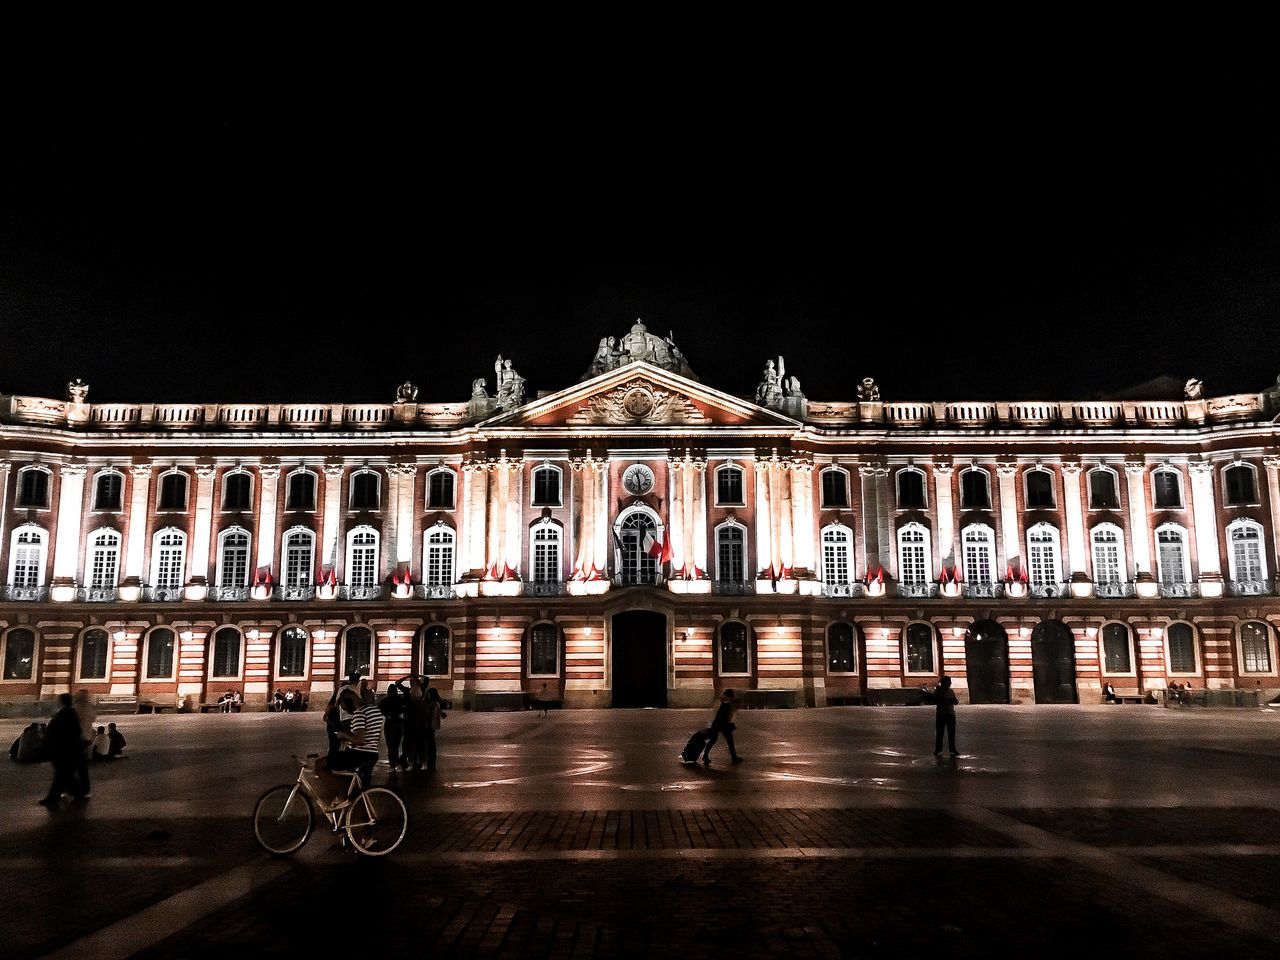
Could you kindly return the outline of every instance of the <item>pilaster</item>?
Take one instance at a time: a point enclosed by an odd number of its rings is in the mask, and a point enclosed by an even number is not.
[[[263,463],[258,470],[261,488],[256,539],[256,566],[258,571],[272,571],[276,541],[277,492],[280,469],[279,463]],[[329,484],[326,482],[326,521],[328,518]],[[330,468],[326,467],[326,477]]]
[[[1208,461],[1192,461],[1189,465],[1191,477],[1192,495],[1199,570],[1200,594],[1206,597],[1221,596],[1223,591],[1223,577],[1221,571],[1221,553],[1217,530],[1218,524],[1214,490],[1214,464]]]
[[[1004,556],[998,559],[997,570],[1001,566],[1015,566],[1021,569],[1021,540],[1018,519],[1016,488],[1016,479],[1019,466],[1015,463],[1000,463],[996,466],[1000,503],[1001,541]]]
[[[84,464],[68,463],[59,468],[60,484],[53,566],[53,576],[50,593],[51,600],[64,602],[74,599],[75,593],[77,565],[80,549],[85,477],[87,472]]]

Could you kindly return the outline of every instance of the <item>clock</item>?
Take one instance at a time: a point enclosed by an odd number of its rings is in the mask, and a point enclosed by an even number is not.
[[[654,473],[646,466],[637,464],[628,468],[623,475],[622,482],[625,489],[634,496],[642,496],[651,491],[654,485]]]

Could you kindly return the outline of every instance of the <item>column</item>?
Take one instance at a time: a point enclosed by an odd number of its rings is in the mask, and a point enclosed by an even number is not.
[[[894,492],[891,488],[891,480],[888,468],[883,464],[878,464],[875,473],[877,508],[876,527],[878,542],[879,565],[884,569],[886,576],[896,580],[896,556],[897,552],[894,548],[891,530],[891,512],[896,501]]]
[[[952,489],[952,478],[954,474],[954,465],[948,462],[942,461],[934,463],[932,470],[935,484],[934,501],[937,521],[936,540],[939,567],[954,563],[955,516]]]
[[[339,463],[326,463],[323,468],[325,479],[324,506],[322,520],[320,566],[324,572],[336,572],[341,516],[341,487],[346,465]]]
[[[1081,492],[1080,479],[1082,468],[1080,462],[1065,462],[1061,464],[1064,492],[1064,512],[1067,529],[1067,555],[1064,559],[1064,569],[1068,571],[1068,578],[1072,581],[1086,581],[1087,540],[1081,502]]]
[[[1200,577],[1200,592],[1203,597],[1221,597],[1223,590],[1223,578],[1221,570],[1221,551],[1218,533],[1218,521],[1214,491],[1214,464],[1208,461],[1194,461],[1189,463],[1192,491],[1195,530]]]
[[[144,580],[144,556],[146,541],[150,486],[153,469],[152,464],[134,464],[129,468],[132,479],[127,537],[124,558],[122,586],[132,588],[132,591],[120,590],[121,599],[138,599],[138,594],[134,593]]]
[[[1146,496],[1144,480],[1146,471],[1145,463],[1127,461],[1124,465],[1127,482],[1128,501],[1130,520],[1131,553],[1138,578],[1151,580],[1150,535],[1146,505]]]
[[[195,465],[197,478],[194,522],[191,553],[188,566],[188,584],[195,587],[207,587],[213,519],[213,506],[216,468],[213,464],[203,463]],[[202,597],[191,597],[191,599],[202,599]]]
[[[261,487],[257,529],[256,534],[256,565],[258,570],[272,571],[276,539],[277,495],[281,465],[274,463],[264,463],[259,466],[258,472]],[[326,481],[326,496],[325,523],[328,528],[330,513],[330,484]],[[326,466],[326,478],[331,467]],[[332,496],[336,505],[337,495]]]
[[[879,501],[879,488],[877,482],[877,471],[883,468],[881,464],[867,463],[859,466],[861,501],[861,517],[863,528],[863,572],[867,575],[883,567],[880,551],[880,535],[879,531],[881,511]],[[856,572],[851,571],[851,575],[856,577]]]
[[[60,492],[56,522],[56,537],[54,547],[53,578],[50,594],[52,600],[63,602],[73,600],[75,595],[77,564],[79,560],[86,467],[82,464],[64,464],[59,468],[60,482]]]
[[[1001,530],[1001,540],[1004,556],[1001,558],[1006,566],[1022,568],[1021,557],[1020,536],[1017,515],[1016,479],[1018,469],[1016,463],[998,463],[997,469],[1000,504]]]
[[[504,450],[495,462],[489,478],[488,501],[488,518],[489,522],[487,535],[486,568],[493,576],[502,577],[505,557],[503,546],[503,530],[506,520],[505,507],[508,483],[508,462]]]
[[[521,460],[510,461],[507,473],[507,495],[505,501],[506,516],[505,527],[505,567],[518,574],[523,564],[523,488],[524,466]],[[564,491],[562,489],[561,496],[563,502]],[[563,470],[561,476],[563,484]]]
[[[772,545],[771,530],[772,526],[768,479],[768,461],[764,458],[758,457],[753,464],[756,494],[755,513],[756,553],[757,579],[768,579],[772,553]]]
[[[813,466],[811,461],[794,460],[790,473],[792,516],[792,532],[794,547],[795,566],[798,571],[805,571],[811,575],[815,567],[815,536],[812,507],[812,488]]]
[[[610,529],[610,473],[608,460],[597,460],[594,466],[597,487],[595,493],[596,508],[594,526],[595,546],[594,551],[597,564],[602,576],[608,583],[609,558],[612,552]]]
[[[672,556],[671,567],[672,576],[692,574],[691,563],[692,551],[686,541],[685,519],[684,514],[686,477],[685,462],[677,457],[670,457],[668,461],[669,478],[667,536]]]
[[[465,541],[465,568],[472,577],[478,576],[485,568],[485,545],[486,523],[485,506],[487,497],[488,475],[487,464],[481,460],[473,460],[463,464],[465,505],[466,504],[464,537]]]
[[[10,462],[6,460],[0,460],[0,544],[7,543],[4,520],[7,515],[7,500],[8,484],[10,473]]]
[[[399,483],[395,503],[396,522],[395,559],[397,566],[403,569],[412,569],[415,550],[414,521],[414,503],[418,466],[412,463],[402,463],[394,466],[391,471],[397,475]]]
[[[1267,474],[1268,498],[1273,538],[1273,555],[1268,567],[1276,577],[1277,566],[1280,562],[1280,456],[1265,456],[1263,461]],[[0,465],[0,479],[3,479],[6,465]],[[3,499],[0,495],[0,517],[3,516]]]
[[[691,465],[692,502],[690,512],[692,516],[692,555],[693,571],[707,577],[711,576],[708,553],[706,486],[707,471],[705,458],[695,458]]]

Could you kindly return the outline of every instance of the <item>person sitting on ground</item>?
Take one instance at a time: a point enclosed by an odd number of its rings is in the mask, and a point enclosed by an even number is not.
[[[108,755],[111,759],[125,759],[124,751],[127,745],[124,737],[118,730],[115,723],[113,722],[108,724],[108,740],[109,744]]]
[[[360,697],[355,689],[343,691],[339,699],[339,708],[352,715],[348,729],[341,729],[336,733],[341,745],[337,753],[329,757],[328,770],[349,770],[358,772],[362,786],[367,786],[374,767],[378,760],[383,731],[384,719],[376,704],[361,703]]]
[[[105,726],[98,726],[92,747],[94,761],[102,761],[108,759],[109,755],[109,747],[110,743]]]
[[[26,727],[12,745],[10,752],[10,759],[20,762],[43,762],[45,758],[45,749],[46,725],[40,722],[33,722]]]

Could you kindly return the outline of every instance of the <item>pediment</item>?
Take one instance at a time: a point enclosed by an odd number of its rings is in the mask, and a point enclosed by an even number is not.
[[[485,422],[484,426],[572,427],[605,426],[624,427],[681,426],[801,426],[798,422],[778,413],[646,363],[633,363],[567,389],[543,397],[518,409]]]

